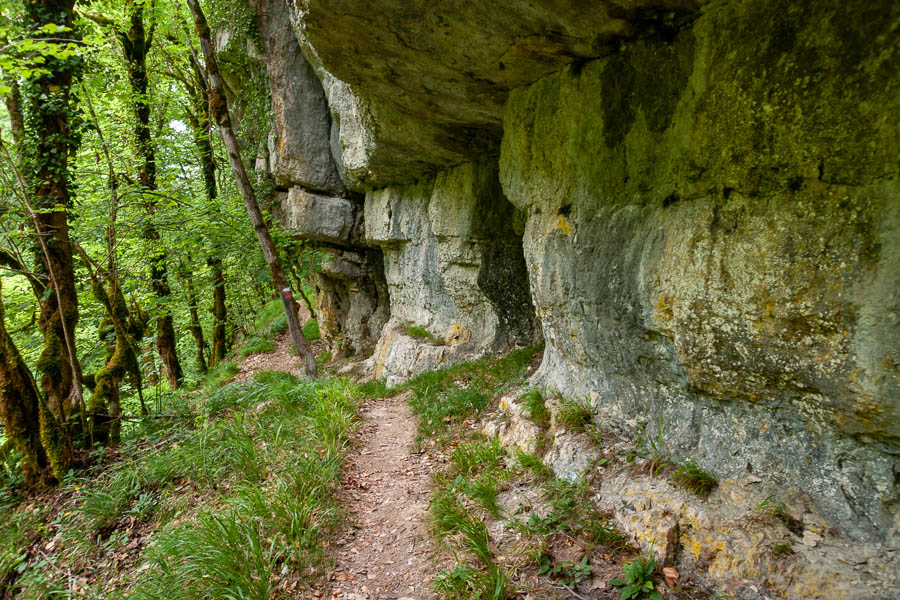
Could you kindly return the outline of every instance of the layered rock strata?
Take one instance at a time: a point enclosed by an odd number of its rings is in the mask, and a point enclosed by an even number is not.
[[[256,6],[272,103],[272,131],[268,141],[267,170],[278,188],[287,190],[281,197],[280,217],[283,224],[299,237],[325,253],[325,260],[312,278],[316,288],[316,305],[320,331],[332,355],[338,357],[370,354],[389,315],[389,301],[383,274],[383,259],[379,250],[366,244],[363,225],[363,200],[361,195],[351,192],[343,182],[338,163],[332,154],[330,138],[332,126],[331,115],[322,85],[300,48],[291,26],[287,4],[281,0],[257,1]]]

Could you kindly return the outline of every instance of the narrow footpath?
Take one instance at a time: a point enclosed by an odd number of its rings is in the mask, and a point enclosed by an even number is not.
[[[348,519],[347,525],[338,534],[333,549],[334,568],[328,574],[325,588],[316,597],[351,600],[426,600],[433,597],[430,584],[436,574],[426,520],[430,489],[430,476],[441,464],[427,452],[413,452],[417,423],[407,403],[408,394],[397,397],[362,401],[360,409],[363,422],[357,431],[345,465],[341,500]],[[242,362],[234,381],[248,380],[260,371],[277,370],[301,376],[300,361],[292,354],[290,336],[286,333],[278,337],[274,351],[248,356]],[[315,352],[321,351],[318,342],[312,345]]]
[[[394,398],[364,401],[361,408],[364,423],[358,431],[355,451],[351,451],[345,471],[343,500],[350,522],[338,538],[335,571],[329,575],[332,598],[352,600],[423,600],[431,597],[430,583],[435,574],[431,557],[431,544],[425,520],[429,496],[430,475],[438,465],[426,452],[415,453],[411,450],[415,438],[416,422],[406,401],[406,394]]]

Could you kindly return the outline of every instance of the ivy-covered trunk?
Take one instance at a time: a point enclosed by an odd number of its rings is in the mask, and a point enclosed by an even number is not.
[[[34,210],[33,219],[38,240],[35,244],[37,262],[50,282],[50,291],[42,301],[39,323],[44,339],[44,347],[37,364],[47,409],[41,417],[41,437],[55,474],[59,479],[68,470],[73,454],[70,419],[82,405],[80,365],[75,354],[75,329],[79,316],[73,270],[73,250],[69,236],[68,213],[70,205],[68,158],[77,146],[77,133],[74,129],[75,113],[70,96],[74,75],[80,60],[78,55],[46,55],[42,73],[25,81],[22,90],[26,139],[24,145],[24,155],[31,179],[29,192]],[[73,23],[74,0],[30,0],[25,2],[27,25],[36,37],[56,37],[39,31],[49,24],[67,27],[67,37],[74,38]]]

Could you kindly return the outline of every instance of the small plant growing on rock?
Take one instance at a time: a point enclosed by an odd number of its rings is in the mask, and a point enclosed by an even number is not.
[[[785,541],[774,544],[773,550],[774,554],[779,555],[788,555],[793,553],[792,549],[789,543]]]
[[[534,423],[540,427],[545,428],[549,427],[550,423],[550,413],[546,407],[544,397],[540,390],[532,390],[525,393],[521,398],[524,402],[529,417]]]
[[[530,471],[540,479],[549,479],[553,474],[550,468],[545,464],[541,458],[529,453],[521,452],[517,452],[516,459],[521,467],[526,470]]]
[[[637,458],[643,458],[648,459],[647,467],[655,476],[665,467],[673,465],[668,455],[664,440],[666,426],[660,415],[656,435],[650,435],[646,430],[646,426],[642,428],[642,431],[634,448],[626,454],[626,462],[631,463]]]
[[[556,580],[563,585],[568,586],[572,586],[576,585],[591,575],[593,567],[587,563],[588,557],[584,556],[580,562],[576,563],[572,561],[564,561],[554,564],[549,556],[545,555],[541,557],[541,565],[538,571],[538,575],[546,575]]]
[[[655,560],[645,556],[640,556],[624,565],[623,570],[625,577],[613,579],[609,583],[614,586],[622,588],[619,600],[628,600],[648,597],[652,600],[662,600],[662,596],[656,590],[652,580],[657,564]]]
[[[423,327],[415,325],[407,321],[401,322],[401,327],[406,335],[418,339],[423,339],[436,344],[440,345],[444,343],[442,339],[436,338],[433,334]]]
[[[586,432],[592,423],[593,416],[590,404],[587,400],[573,399],[563,399],[560,404],[560,408],[557,417],[557,421],[566,428],[576,431]]]
[[[703,470],[693,462],[689,461],[675,470],[672,475],[672,480],[684,488],[702,498],[706,498],[718,484],[716,478],[711,474]]]
[[[762,501],[756,507],[758,511],[769,514],[770,516],[783,522],[787,529],[797,535],[801,535],[804,527],[803,523],[789,514],[786,505],[782,502],[778,502],[774,501],[774,495],[769,495]]]

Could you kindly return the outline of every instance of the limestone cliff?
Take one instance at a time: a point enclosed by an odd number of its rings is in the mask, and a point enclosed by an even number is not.
[[[778,493],[804,495],[835,538],[880,543],[892,557],[900,542],[900,122],[900,4],[886,0],[855,2],[764,0],[546,2],[417,1],[303,0],[260,0],[274,113],[273,172],[286,189],[284,217],[302,236],[328,247],[334,258],[320,278],[320,316],[331,345],[368,355],[370,372],[394,382],[432,366],[544,338],[546,354],[533,383],[590,401],[598,419],[613,419],[634,430],[664,426],[669,451],[725,478],[760,477]],[[405,323],[424,327],[434,338],[422,342],[404,333]]]

